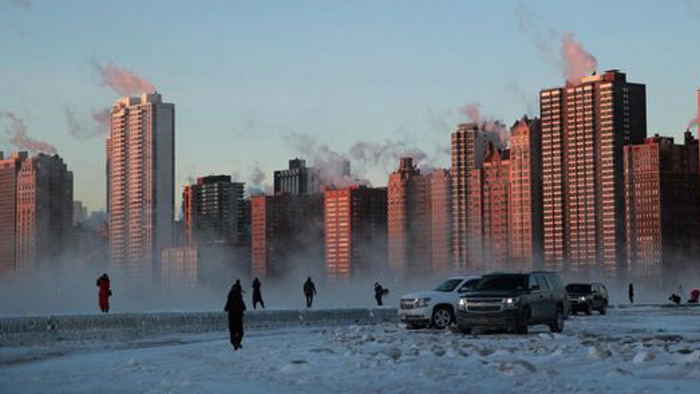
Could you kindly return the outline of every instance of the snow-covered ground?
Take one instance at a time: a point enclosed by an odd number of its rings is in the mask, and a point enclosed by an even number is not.
[[[407,330],[396,324],[283,328],[247,330],[242,351],[234,352],[225,333],[193,334],[137,339],[119,342],[71,342],[48,347],[0,348],[0,389],[1,393],[92,392],[212,393],[359,392],[363,393],[406,392],[498,392],[531,393],[537,392],[696,393],[700,387],[700,309],[650,308],[612,309],[608,316],[577,316],[567,320],[564,333],[552,335],[545,326],[536,327],[526,336],[499,334],[469,336],[430,330]]]

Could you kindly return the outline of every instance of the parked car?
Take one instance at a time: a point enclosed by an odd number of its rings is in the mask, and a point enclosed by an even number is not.
[[[593,310],[598,311],[601,315],[605,315],[607,312],[608,300],[608,292],[604,284],[598,283],[592,283],[588,284],[584,283],[571,283],[566,286],[566,289],[569,295],[569,299],[571,304],[571,310],[572,314],[576,314],[579,312],[583,312],[587,315],[591,315]]]
[[[439,329],[443,329],[455,322],[455,312],[461,295],[466,293],[479,281],[480,277],[476,276],[458,276],[448,278],[433,290],[406,294],[401,297],[398,313],[399,319],[406,324],[408,328],[416,328],[428,326],[432,326]]]
[[[470,333],[475,328],[484,329],[508,329],[524,334],[528,332],[528,327],[539,324],[547,324],[552,332],[559,332],[563,331],[565,318],[570,312],[570,306],[567,294],[557,273],[551,272],[536,271],[531,273],[497,273],[486,275],[477,283],[473,290],[463,295],[459,302],[457,312],[457,326],[463,333]]]

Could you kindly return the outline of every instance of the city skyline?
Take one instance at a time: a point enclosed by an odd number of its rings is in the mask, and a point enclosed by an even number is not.
[[[652,2],[638,2],[632,10],[621,3],[605,4],[609,12],[600,13],[595,1],[577,11],[577,18],[560,19],[565,3],[525,5],[515,2],[492,5],[445,2],[438,6],[404,2],[397,13],[397,4],[288,4],[272,2],[260,4],[216,3],[192,14],[179,4],[170,4],[170,18],[150,23],[160,6],[156,4],[139,5],[139,11],[121,13],[119,19],[105,14],[106,3],[29,1],[29,7],[16,7],[13,2],[0,2],[0,46],[10,61],[0,65],[0,86],[6,94],[0,99],[0,151],[20,150],[12,141],[19,126],[27,136],[53,145],[75,172],[75,199],[83,201],[91,211],[105,208],[104,186],[104,133],[99,130],[99,114],[127,92],[114,88],[114,72],[128,70],[145,79],[137,88],[153,87],[178,105],[176,191],[189,179],[212,173],[228,173],[251,186],[272,185],[272,173],[291,157],[306,158],[311,167],[327,153],[322,146],[347,155],[357,143],[396,143],[396,153],[375,163],[364,154],[351,164],[376,186],[383,186],[401,154],[420,148],[438,167],[449,167],[449,132],[467,117],[459,109],[477,101],[483,116],[509,124],[523,114],[537,115],[537,96],[541,88],[561,86],[564,80],[559,62],[559,38],[568,33],[597,59],[599,73],[609,68],[622,68],[634,80],[647,84],[648,131],[681,139],[690,118],[698,115],[694,100],[700,81],[693,69],[700,55],[689,38],[700,32],[699,2],[677,1],[657,10]],[[123,30],[124,24],[140,26],[145,35]],[[136,42],[132,46],[118,46],[123,37]],[[660,47],[675,56],[659,56]],[[199,18],[210,20],[206,27],[196,22]],[[74,42],[69,48],[55,42]],[[365,29],[357,35],[360,22]],[[44,72],[49,63],[53,72]]]

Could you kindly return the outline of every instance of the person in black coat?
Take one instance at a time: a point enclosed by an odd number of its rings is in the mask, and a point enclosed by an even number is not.
[[[246,306],[243,300],[242,293],[242,289],[238,281],[233,285],[228,295],[225,310],[228,314],[229,327],[231,344],[232,344],[235,350],[242,348],[242,344],[241,344],[244,333],[243,324],[243,317],[246,310]]]
[[[306,302],[307,308],[311,308],[312,306],[314,296],[316,293],[316,289],[314,284],[310,277],[308,277],[306,282],[304,283],[303,288],[304,293],[306,298]]]
[[[377,281],[374,286],[375,298],[376,301],[378,306],[382,306],[384,304],[383,303],[382,299],[385,293],[385,290]]]
[[[632,283],[630,283],[628,289],[628,295],[630,303],[633,304],[634,302],[634,287]]]
[[[260,290],[261,284],[258,278],[256,277],[253,282],[252,286],[253,290],[252,299],[254,309],[257,309],[257,304],[260,303],[263,310],[265,307]]]

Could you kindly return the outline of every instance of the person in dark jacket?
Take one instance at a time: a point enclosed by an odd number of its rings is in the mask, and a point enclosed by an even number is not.
[[[242,295],[244,292],[242,286],[239,279],[238,278],[232,288],[234,288],[240,292]]]
[[[100,309],[103,313],[109,313],[109,298],[112,294],[110,287],[110,280],[107,274],[103,273],[96,281],[96,285],[99,289],[98,296],[99,305]]]
[[[385,294],[386,289],[384,289],[377,281],[374,286],[375,298],[376,301],[378,306],[382,306],[383,305],[383,301],[382,299]]]
[[[257,304],[260,303],[263,310],[265,307],[261,293],[260,289],[261,285],[261,284],[258,278],[256,277],[253,282],[252,286],[253,290],[252,299],[254,309],[257,309]]]
[[[242,293],[242,289],[238,280],[232,287],[228,295],[225,310],[228,314],[230,336],[230,340],[235,350],[242,349],[242,344],[241,344],[244,333],[243,322],[244,313],[246,310],[246,306],[243,300]]]
[[[679,305],[681,302],[681,297],[678,295],[674,293],[673,293],[669,296],[668,300],[672,302],[677,305]]]
[[[634,302],[634,288],[632,283],[630,283],[628,289],[628,295],[630,303],[633,304]]]
[[[316,289],[314,284],[310,277],[308,277],[306,282],[304,283],[303,288],[304,293],[306,298],[306,302],[307,308],[311,308],[312,306],[314,296],[316,293]]]

